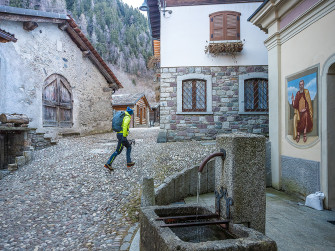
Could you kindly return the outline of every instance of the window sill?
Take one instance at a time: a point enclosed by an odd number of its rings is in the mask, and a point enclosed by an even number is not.
[[[248,112],[242,111],[244,112],[238,112],[238,114],[243,115],[267,115],[270,113],[268,112]]]
[[[213,115],[213,112],[176,112],[176,115]]]
[[[242,40],[217,40],[215,41],[209,41],[209,44],[213,44],[228,43],[242,43]]]

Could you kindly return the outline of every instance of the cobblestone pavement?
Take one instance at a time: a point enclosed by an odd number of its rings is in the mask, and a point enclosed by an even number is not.
[[[167,176],[186,167],[200,164],[204,157],[213,152],[215,148],[214,144],[194,141],[173,143],[157,144],[156,140],[159,128],[137,128],[131,129],[129,139],[136,139],[136,144],[133,148],[132,155],[135,166],[128,171],[126,164],[125,149],[114,162],[113,166],[116,170],[112,173],[102,167],[116,147],[116,137],[114,133],[60,139],[57,145],[41,150],[35,151],[35,158],[30,164],[23,167],[0,180],[0,250],[120,250],[123,238],[127,236],[128,230],[133,228],[138,214],[137,210],[140,196],[140,187],[143,177],[154,177],[156,186],[160,185]]]

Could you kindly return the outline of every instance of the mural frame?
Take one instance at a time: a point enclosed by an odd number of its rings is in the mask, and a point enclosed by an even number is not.
[[[321,105],[321,91],[320,68],[320,64],[317,64],[295,73],[285,77],[285,137],[288,142],[294,147],[302,149],[309,148],[317,144],[321,139],[321,113],[320,109]],[[293,135],[294,125],[294,109],[292,105],[292,99],[291,97],[293,93],[294,99],[296,94],[299,89],[299,81],[304,80],[305,84],[304,89],[312,90],[309,91],[311,98],[313,114],[313,127],[312,131],[306,133],[307,139],[305,143],[302,134],[299,141],[298,143]],[[306,80],[311,81],[306,84]]]

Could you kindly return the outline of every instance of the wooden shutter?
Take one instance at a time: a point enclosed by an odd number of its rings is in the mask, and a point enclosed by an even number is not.
[[[222,14],[218,14],[210,17],[210,28],[211,32],[210,39],[212,41],[224,40],[224,15]]]
[[[231,11],[220,11],[222,12],[218,12],[210,14],[210,41],[231,40],[240,40],[240,13]]]

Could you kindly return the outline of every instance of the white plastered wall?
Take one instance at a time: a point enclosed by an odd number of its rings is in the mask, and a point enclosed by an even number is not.
[[[335,11],[322,18],[286,42],[281,47],[281,77],[282,81],[281,90],[282,93],[281,100],[282,107],[281,112],[282,123],[280,128],[282,137],[281,150],[282,155],[316,161],[321,161],[321,141],[307,148],[298,148],[289,143],[289,142],[286,138],[287,130],[285,120],[287,115],[285,106],[288,101],[287,98],[287,88],[286,77],[309,68],[316,65],[320,65],[318,74],[319,88],[323,86],[322,80],[320,76],[324,64],[328,57],[334,53],[335,53],[335,32],[329,32],[335,22]],[[319,104],[318,115],[320,121],[321,117],[321,105],[320,100],[322,100],[321,93],[321,89],[318,90]],[[321,123],[317,126],[320,130]],[[319,133],[319,139],[321,139],[321,135]]]
[[[264,41],[267,35],[257,27],[246,21],[249,17],[258,7],[261,3],[258,2],[254,3],[223,4],[211,5],[190,6],[174,7],[167,7],[168,10],[172,10],[171,14],[166,13],[165,17],[161,14],[161,67],[196,66],[218,66],[241,65],[267,65],[267,50],[264,45]],[[236,11],[241,13],[240,26],[241,40],[245,39],[244,47],[240,55],[236,56],[236,61],[230,56],[224,56],[214,57],[204,52],[207,40],[209,42],[210,30],[209,14],[219,11]]]
[[[327,145],[331,142],[327,142],[327,131],[326,118],[331,115],[327,114],[327,105],[325,87],[327,83],[326,71],[333,62],[328,61],[330,57],[335,55],[335,32],[328,32],[333,29],[333,25],[335,22],[335,10],[328,14],[289,40],[281,46],[282,54],[281,74],[282,80],[281,92],[285,94],[281,96],[282,111],[281,114],[282,121],[280,130],[282,135],[281,140],[281,154],[287,156],[320,162],[321,166],[320,181],[321,189],[325,194],[325,205],[328,206],[328,168],[331,166],[327,162],[327,155],[332,153],[327,152]],[[318,78],[319,83],[318,88],[318,114],[320,123],[318,125],[319,135],[319,139],[317,143],[307,148],[298,148],[292,145],[285,136],[287,130],[285,122],[286,115],[287,91],[287,84],[285,80],[286,77],[309,68],[316,65],[319,65]]]

